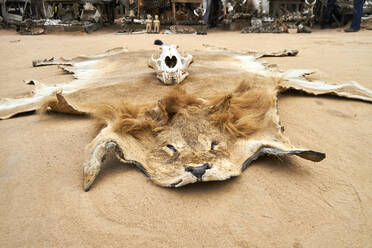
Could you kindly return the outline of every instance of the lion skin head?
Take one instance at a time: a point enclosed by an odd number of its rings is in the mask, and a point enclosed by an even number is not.
[[[252,87],[244,81],[233,93],[206,100],[189,95],[180,87],[176,87],[170,94],[163,98],[154,106],[134,106],[122,103],[117,104],[103,105],[97,110],[95,114],[102,123],[119,137],[124,160],[135,160],[141,164],[149,177],[156,183],[162,186],[177,187],[200,181],[224,180],[237,175],[241,173],[242,164],[247,156],[241,151],[235,152],[238,143],[242,140],[253,135],[264,127],[272,125],[272,119],[268,114],[275,104],[275,90],[262,87]],[[134,146],[139,152],[133,153]]]

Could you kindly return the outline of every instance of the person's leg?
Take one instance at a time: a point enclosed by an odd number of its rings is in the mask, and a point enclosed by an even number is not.
[[[215,4],[214,0],[211,0],[210,3],[211,3],[209,7],[210,11],[209,12],[208,25],[210,28],[215,27],[214,19],[215,13]]]
[[[218,23],[219,9],[219,4],[220,0],[212,0],[210,10],[208,23],[211,28],[216,27]]]
[[[352,23],[350,27],[354,30],[359,30],[360,28],[361,19],[363,11],[363,7],[365,0],[355,0],[353,1],[354,7],[354,11],[353,16]]]
[[[211,1],[213,0],[203,0],[203,7],[206,11],[204,17],[204,24],[208,24],[209,14],[210,16]]]
[[[327,3],[324,13],[324,17],[321,24],[322,28],[325,28],[332,24],[331,16],[332,14],[335,10],[336,4],[336,0],[328,0]]]

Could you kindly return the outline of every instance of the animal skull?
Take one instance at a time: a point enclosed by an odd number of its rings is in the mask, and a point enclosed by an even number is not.
[[[206,11],[206,9],[201,7],[197,7],[199,8],[194,9],[194,11],[193,11],[196,16],[199,17],[203,17],[205,15]]]
[[[148,61],[148,66],[154,69],[157,75],[157,77],[163,84],[169,85],[178,84],[184,80],[189,74],[188,70],[190,65],[193,61],[193,57],[189,54],[183,57],[177,50],[178,46],[174,45],[166,45],[158,40],[154,43],[161,46],[161,52],[158,58],[154,58],[154,54]]]
[[[305,0],[305,3],[308,8],[308,15],[311,19],[312,18],[314,14],[313,15],[314,9],[314,7],[317,1],[315,0],[311,2],[310,2],[307,0]]]

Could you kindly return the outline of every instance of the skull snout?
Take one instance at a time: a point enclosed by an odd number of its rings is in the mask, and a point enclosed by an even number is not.
[[[209,163],[204,163],[203,165],[199,166],[189,166],[185,168],[186,169],[184,170],[189,172],[199,179],[201,179],[204,174],[205,174],[206,170],[211,168],[211,167]]]

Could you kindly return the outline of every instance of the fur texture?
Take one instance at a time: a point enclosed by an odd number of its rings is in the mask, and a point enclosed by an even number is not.
[[[118,102],[108,103],[103,103],[98,105],[93,112],[93,115],[96,119],[96,126],[99,128],[103,128],[104,126],[111,125],[113,131],[121,135],[129,134],[137,138],[141,138],[145,134],[150,132],[154,127],[154,122],[144,118],[143,112],[144,108],[143,106],[134,106],[130,104],[119,101]]]
[[[183,109],[192,106],[200,108],[203,104],[202,100],[198,99],[197,98],[186,93],[186,91],[180,86],[176,86],[167,96],[160,100],[158,104],[163,116],[164,120],[168,121],[172,119],[172,117]]]
[[[162,128],[163,128],[171,121],[173,116],[180,112],[186,113],[182,109],[192,106],[197,107],[201,107],[203,103],[201,100],[189,95],[180,87],[175,87],[168,95],[161,99],[155,107],[147,105],[140,106],[136,106],[120,101],[112,101],[109,103],[103,103],[91,108],[92,115],[95,117],[96,121],[95,125],[98,130],[106,126],[110,125],[115,132],[122,135],[129,134],[137,138],[143,138],[144,135],[148,135],[152,132],[156,133]]]
[[[136,106],[120,102],[100,105],[95,110],[94,114],[100,123],[105,126],[89,146],[89,158],[84,170],[84,189],[89,190],[107,153],[115,147],[115,152],[122,162],[135,165],[139,168],[157,184],[168,187],[178,187],[199,181],[224,180],[240,174],[247,165],[246,161],[250,162],[256,158],[255,152],[263,148],[260,154],[273,153],[278,156],[288,154],[295,154],[317,162],[324,158],[324,154],[316,153],[303,150],[290,150],[291,146],[281,135],[275,109],[276,93],[276,83],[270,87],[253,77],[252,80],[241,83],[232,93],[206,100],[201,99],[189,94],[179,86],[175,87],[155,104]],[[267,132],[267,124],[275,128],[273,133]],[[247,154],[253,157],[247,160]]]
[[[89,113],[94,116],[99,127],[99,131],[94,139],[87,147],[87,157],[84,169],[84,189],[89,190],[100,170],[102,164],[108,154],[114,154],[123,163],[134,165],[159,185],[167,187],[178,187],[199,181],[225,180],[238,175],[254,160],[259,156],[266,154],[271,154],[276,156],[295,155],[314,161],[319,161],[325,158],[325,154],[307,150],[294,148],[282,134],[276,109],[276,98],[278,83],[268,79],[253,77],[243,82],[231,93],[213,97],[209,99],[202,99],[188,93],[180,86],[173,87],[171,91],[155,103],[136,105],[110,99],[110,102],[91,106]],[[77,110],[61,96],[57,94],[57,101],[50,99],[46,102],[44,108],[64,112],[73,110],[77,113],[82,113]]]
[[[242,82],[237,88],[233,94],[229,94],[215,99],[211,101],[211,113],[209,117],[212,123],[220,128],[220,130],[236,138],[247,137],[261,128],[266,114],[269,109],[274,106],[276,97],[275,98],[276,91],[269,88],[257,87],[252,87],[249,82]]]
[[[177,114],[182,114],[187,116],[189,112],[192,112],[192,108],[201,109],[203,108],[208,109],[208,116],[210,121],[223,132],[234,138],[248,137],[249,135],[262,128],[262,123],[269,108],[274,106],[275,102],[275,90],[271,90],[263,87],[252,87],[250,83],[245,81],[238,86],[234,93],[215,98],[205,102],[195,97],[190,95],[180,86],[175,87],[170,93],[159,101],[156,108],[151,109],[147,106],[134,106],[124,102],[121,102],[101,104],[96,107],[93,113],[97,120],[97,127],[103,127],[111,124],[114,131],[121,135],[129,134],[138,138],[144,134],[164,128],[172,119]]]
[[[260,156],[267,154],[277,156],[296,155],[309,160],[317,162],[325,158],[325,154],[304,149],[295,148],[283,134],[280,126],[276,103],[276,89],[283,91],[290,89],[301,90],[311,94],[332,94],[372,102],[371,91],[354,82],[337,85],[330,85],[323,82],[310,82],[303,76],[312,72],[308,70],[294,70],[282,71],[265,65],[256,59],[265,55],[241,53],[227,50],[193,51],[196,62],[192,69],[193,76],[185,83],[192,93],[192,97],[179,87],[166,96],[170,87],[164,87],[149,73],[144,70],[145,61],[152,56],[153,51],[128,52],[124,49],[116,49],[99,55],[78,57],[68,60],[61,58],[41,61],[33,65],[61,65],[65,71],[74,74],[74,81],[53,85],[47,85],[32,81],[35,88],[32,95],[21,98],[0,100],[0,118],[5,119],[22,112],[39,109],[42,100],[56,92],[63,92],[63,96],[56,93],[57,101],[49,98],[42,109],[71,114],[93,114],[101,124],[99,133],[86,148],[86,159],[84,165],[84,189],[89,190],[107,156],[114,154],[123,163],[136,166],[158,185],[169,187],[178,187],[199,181],[225,180],[231,177],[240,175],[245,168]],[[171,49],[173,53],[160,53],[172,59],[177,51],[174,45],[162,45],[162,51]],[[238,82],[251,77],[252,73],[259,76],[242,84],[234,91],[232,87]],[[104,100],[110,103],[94,107],[92,112],[85,106]],[[279,83],[266,79],[271,76],[280,77],[284,80]],[[154,68],[156,62],[161,62],[167,59],[154,60],[148,65]],[[125,99],[126,103],[112,101],[117,98]],[[137,102],[148,105],[137,105],[127,104]],[[187,68],[193,60],[188,57]],[[207,101],[195,97],[208,97]]]

